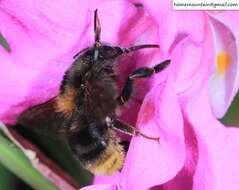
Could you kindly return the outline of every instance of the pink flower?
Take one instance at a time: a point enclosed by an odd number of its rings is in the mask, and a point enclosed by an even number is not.
[[[83,188],[106,190],[121,189],[126,190],[131,189],[190,190],[239,189],[239,164],[235,161],[238,156],[239,131],[235,128],[226,128],[215,118],[223,116],[238,90],[239,81],[238,76],[238,31],[237,22],[239,15],[234,12],[220,12],[222,13],[191,11],[172,11],[170,1],[142,1],[144,8],[137,8],[131,3],[127,1],[91,1],[87,3],[75,0],[69,1],[60,0],[57,4],[51,1],[18,2],[7,0],[0,2],[0,31],[10,44],[11,50],[10,54],[1,47],[0,52],[1,61],[0,70],[2,79],[0,83],[1,89],[5,89],[0,95],[0,119],[6,123],[14,123],[18,114],[28,107],[45,101],[56,95],[63,75],[65,71],[73,61],[72,56],[83,48],[93,44],[93,12],[97,7],[102,27],[102,41],[127,46],[134,44],[157,43],[161,45],[161,50],[147,50],[135,53],[121,60],[119,69],[121,74],[119,86],[125,81],[125,77],[135,68],[143,65],[152,66],[167,58],[172,60],[170,67],[165,71],[154,76],[150,79],[139,81],[135,87],[135,97],[121,115],[124,120],[133,124],[142,131],[148,134],[161,137],[160,143],[147,140],[141,137],[132,138],[123,169],[112,177],[95,177],[95,185]]]

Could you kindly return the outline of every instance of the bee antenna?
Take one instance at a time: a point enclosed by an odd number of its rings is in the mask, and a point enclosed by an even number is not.
[[[93,62],[95,62],[98,58],[100,44],[100,37],[101,31],[100,20],[99,20],[97,12],[98,11],[97,8],[94,12],[94,29],[95,37],[94,52],[94,57]]]
[[[101,30],[100,21],[98,17],[98,13],[97,15],[98,10],[96,9],[94,12],[94,27],[95,39],[95,43],[100,43],[100,38]]]
[[[123,49],[124,53],[129,53],[133,51],[135,51],[146,48],[159,48],[160,46],[156,44],[145,44],[143,45],[139,45],[128,48],[125,48]]]

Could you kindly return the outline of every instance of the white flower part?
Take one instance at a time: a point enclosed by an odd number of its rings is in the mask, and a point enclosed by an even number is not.
[[[219,21],[212,17],[210,17],[210,20],[213,38],[214,46],[214,62],[212,68],[212,73],[211,77],[209,81],[209,92],[212,110],[213,110],[214,114],[217,118],[222,118],[226,112],[230,105],[238,90],[239,84],[239,73],[238,52],[237,48],[239,44],[238,40],[235,36],[235,31],[233,31],[223,23]]]

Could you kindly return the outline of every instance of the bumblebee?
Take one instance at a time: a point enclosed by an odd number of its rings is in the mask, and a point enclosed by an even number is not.
[[[120,140],[116,135],[116,130],[133,136],[139,135],[151,140],[159,140],[159,137],[151,137],[144,134],[133,127],[117,118],[116,109],[124,104],[130,99],[133,89],[133,81],[136,79],[149,77],[165,69],[169,64],[171,60],[166,60],[159,64],[151,68],[145,67],[138,68],[129,75],[120,94],[117,87],[116,78],[115,65],[119,57],[144,48],[157,48],[160,46],[153,44],[149,44],[134,46],[129,48],[125,48],[118,46],[112,46],[101,43],[100,38],[101,31],[100,22],[97,14],[97,10],[94,11],[94,26],[95,42],[92,47],[84,49],[74,56],[74,61],[70,68],[66,71],[60,87],[60,91],[59,95],[44,103],[30,108],[26,110],[19,116],[18,121],[19,124],[41,133],[49,133],[56,135],[59,133],[65,136],[70,148],[75,156],[80,162],[82,166],[94,174],[101,175],[99,174],[110,175],[122,168],[125,156],[124,148]]]

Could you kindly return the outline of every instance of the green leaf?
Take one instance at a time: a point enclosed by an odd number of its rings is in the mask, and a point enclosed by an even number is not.
[[[59,189],[55,186],[43,176],[32,166],[30,162],[19,148],[5,137],[1,132],[0,134],[0,163],[11,171],[16,175],[23,180],[33,188],[33,189],[38,190],[43,190],[41,189],[48,190],[55,190]]]
[[[0,185],[1,189],[6,190],[13,190],[15,187],[16,180],[17,178],[8,170],[0,164]]]
[[[237,95],[234,99],[225,116],[221,120],[225,125],[232,126],[237,126],[239,127],[238,111],[239,103],[239,91]]]
[[[1,33],[0,31],[0,44],[6,51],[10,52],[11,50],[9,43],[7,41]]]

